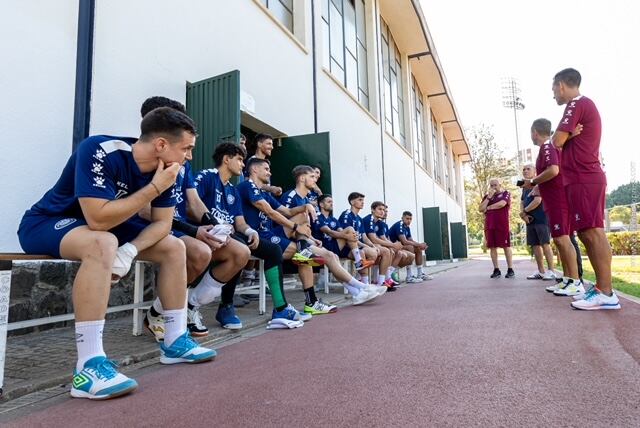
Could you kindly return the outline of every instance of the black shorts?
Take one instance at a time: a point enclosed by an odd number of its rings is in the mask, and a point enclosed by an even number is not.
[[[528,224],[526,227],[527,245],[532,246],[550,244],[550,233],[549,228],[547,224]]]

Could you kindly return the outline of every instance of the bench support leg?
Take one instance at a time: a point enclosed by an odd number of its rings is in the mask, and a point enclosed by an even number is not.
[[[12,263],[10,262],[6,266],[7,270],[4,270],[5,266],[0,266],[0,399],[2,397],[4,382],[4,374],[6,350],[7,327],[8,321],[11,278],[12,272]]]
[[[260,259],[259,262],[259,314],[264,315],[266,311],[266,281],[264,269],[264,260]]]
[[[144,300],[145,267],[142,262],[136,261],[135,264],[134,293],[133,304],[141,304]],[[144,310],[137,307],[133,309],[133,322],[132,335],[137,336],[142,335],[143,331]]]

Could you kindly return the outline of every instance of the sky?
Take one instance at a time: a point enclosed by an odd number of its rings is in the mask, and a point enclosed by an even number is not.
[[[531,121],[544,116],[556,126],[564,110],[552,97],[551,84],[555,73],[570,66],[582,74],[581,94],[594,100],[601,114],[603,130],[601,146],[610,191],[631,181],[631,160],[636,162],[636,180],[640,180],[640,136],[634,127],[640,120],[636,99],[640,101],[640,87],[635,81],[640,71],[640,2],[624,0],[599,1],[587,0],[538,0],[534,2],[519,2],[503,0],[420,0],[423,11],[463,126],[467,128],[480,123],[493,125],[497,141],[505,148],[505,154],[515,155],[515,128],[513,111],[502,107],[501,80],[505,77],[514,77],[520,85],[525,109],[517,113],[520,148],[533,147],[529,132]]]

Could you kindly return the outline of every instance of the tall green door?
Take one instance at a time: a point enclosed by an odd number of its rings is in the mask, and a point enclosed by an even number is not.
[[[428,208],[423,208],[423,229],[425,240],[428,246],[426,253],[426,260],[443,260],[443,246],[441,220],[440,211],[439,207],[430,207]]]
[[[192,167],[194,171],[213,166],[212,155],[217,145],[224,141],[231,139],[238,141],[240,134],[241,113],[240,108],[240,73],[238,69],[224,74],[193,83],[187,82],[186,104],[187,112],[197,125],[198,131],[198,136],[193,154]]]
[[[442,258],[447,260],[451,258],[450,246],[449,239],[449,231],[448,212],[440,212],[441,222],[441,229],[442,251]]]
[[[460,222],[451,223],[451,238],[452,258],[468,258],[467,249],[467,239],[466,226]]]
[[[322,171],[322,175],[319,186],[324,193],[331,193],[331,187],[330,142],[328,132],[312,134],[288,137],[281,139],[279,144],[277,144],[272,153],[271,161],[272,183],[283,188],[283,191],[294,188],[295,184],[291,171],[295,166],[300,165],[319,166]]]

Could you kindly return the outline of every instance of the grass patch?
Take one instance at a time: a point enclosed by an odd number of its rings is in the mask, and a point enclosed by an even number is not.
[[[630,295],[640,297],[640,256],[614,256],[612,262],[612,276],[613,288]],[[584,278],[593,282],[595,281],[595,276],[588,258],[584,257],[583,260]]]

